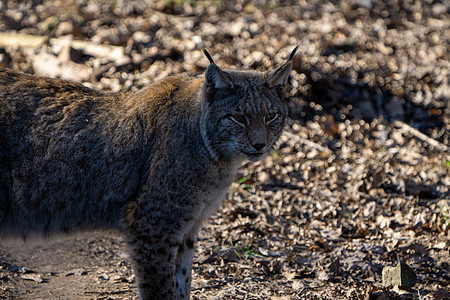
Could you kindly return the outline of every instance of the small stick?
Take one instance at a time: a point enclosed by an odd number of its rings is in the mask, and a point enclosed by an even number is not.
[[[430,137],[424,134],[418,130],[405,123],[401,121],[397,120],[398,121],[395,121],[394,125],[411,134],[421,140],[425,142],[439,150],[446,152],[449,151],[449,147]]]
[[[306,139],[300,137],[289,132],[286,132],[286,130],[283,134],[290,139],[296,141],[294,142],[299,142],[311,148],[313,148],[322,152],[330,151],[328,149],[318,144]]]

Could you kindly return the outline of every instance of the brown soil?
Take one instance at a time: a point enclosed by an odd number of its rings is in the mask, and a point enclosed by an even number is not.
[[[280,65],[295,45],[300,45],[290,83],[291,119],[277,149],[264,161],[243,166],[224,204],[204,225],[197,245],[193,271],[192,299],[450,299],[450,257],[450,149],[449,137],[450,121],[450,54],[450,3],[446,1],[391,1],[369,0],[333,1],[183,1],[27,1],[0,2],[0,31],[20,34],[20,46],[8,45],[5,36],[0,36],[0,66],[40,75],[52,75],[79,81],[96,88],[115,91],[136,89],[171,74],[185,72],[201,74],[209,62],[200,51],[206,47],[219,65],[224,67],[268,70]],[[46,240],[0,240],[0,299],[137,299],[133,276],[121,233],[108,231],[83,233]],[[384,288],[382,284],[382,268],[406,262],[417,275],[417,284],[409,291]],[[85,47],[62,47],[50,41],[34,47],[23,34],[61,39],[68,38],[104,45],[104,50],[95,53],[91,44]],[[119,49],[120,55],[114,57],[112,49]]]

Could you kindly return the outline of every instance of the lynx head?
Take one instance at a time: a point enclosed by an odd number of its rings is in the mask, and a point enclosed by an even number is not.
[[[287,105],[284,99],[284,91],[286,83],[292,68],[292,59],[297,49],[297,46],[292,52],[284,65],[270,72],[222,70],[215,64],[206,50],[205,54],[211,62],[206,72],[202,103],[202,113],[201,126],[203,139],[212,157],[217,160],[229,161],[246,158],[251,161],[256,161],[268,153],[281,134],[287,113]]]

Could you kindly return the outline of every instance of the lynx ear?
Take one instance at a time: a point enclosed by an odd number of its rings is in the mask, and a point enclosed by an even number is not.
[[[292,59],[294,55],[298,48],[298,46],[296,46],[290,54],[288,59],[284,65],[274,70],[269,72],[267,78],[267,83],[270,88],[280,86],[284,87],[286,84],[288,78],[292,69]]]
[[[210,64],[207,69],[206,72],[205,76],[206,80],[206,86],[208,87],[212,87],[217,89],[222,88],[234,88],[234,86],[232,82],[225,72],[222,71],[214,62],[210,54],[205,50],[204,49],[204,53],[210,62]]]

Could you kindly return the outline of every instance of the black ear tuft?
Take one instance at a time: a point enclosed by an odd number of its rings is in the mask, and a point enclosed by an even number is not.
[[[298,49],[299,46],[297,45],[292,51],[289,56],[287,62],[291,61],[293,58],[295,54]]]
[[[203,51],[205,55],[212,65],[213,63],[214,65],[214,62],[209,52],[205,49]]]

